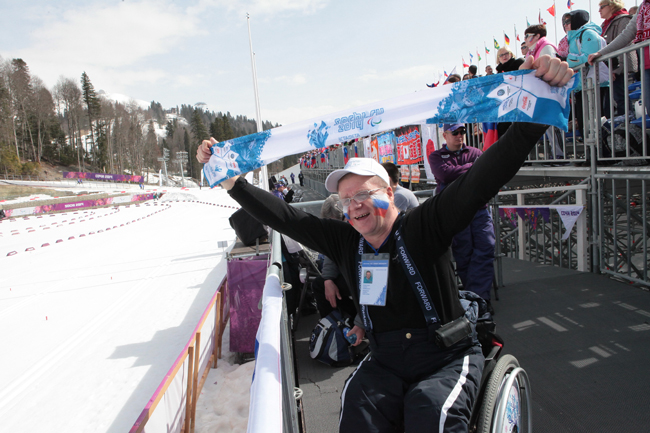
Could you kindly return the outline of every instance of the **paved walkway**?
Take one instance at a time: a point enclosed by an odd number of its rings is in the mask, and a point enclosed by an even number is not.
[[[505,352],[514,355],[529,374],[533,393],[533,417],[535,432],[599,432],[648,431],[650,427],[650,393],[647,388],[650,380],[650,293],[601,276],[510,259],[504,261],[504,286],[500,291],[500,301],[495,301],[497,330],[505,339]],[[296,355],[298,359],[300,387],[304,393],[303,401],[308,433],[337,432],[341,388],[354,367],[334,369],[309,359],[308,338],[317,319],[316,315],[303,318],[296,336]]]

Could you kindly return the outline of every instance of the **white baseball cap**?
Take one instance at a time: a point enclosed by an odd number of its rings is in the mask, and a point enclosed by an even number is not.
[[[338,184],[341,178],[347,174],[351,173],[363,176],[378,176],[390,185],[389,177],[387,172],[381,164],[372,158],[350,158],[348,162],[343,169],[339,169],[332,172],[326,179],[325,184],[327,190],[334,193],[338,192]]]

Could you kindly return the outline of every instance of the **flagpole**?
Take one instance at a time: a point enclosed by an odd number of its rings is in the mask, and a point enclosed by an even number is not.
[[[252,40],[250,26],[250,17],[248,13],[246,14],[248,29],[249,41],[249,45],[250,49],[252,70],[254,89],[254,93],[256,110],[256,117],[257,133],[262,132],[263,129],[262,124],[260,111],[258,90],[257,83],[256,68],[255,64],[254,53],[252,45]],[[259,183],[264,190],[269,191],[268,174],[266,165],[261,168]]]
[[[514,32],[515,50],[515,58],[518,58],[518,49],[519,43],[516,30],[516,25],[514,25]]]
[[[554,21],[555,33],[555,37],[556,47],[557,47],[559,40],[558,42],[557,31],[557,17],[558,13],[557,12],[555,0],[554,1],[553,5],[554,15]]]

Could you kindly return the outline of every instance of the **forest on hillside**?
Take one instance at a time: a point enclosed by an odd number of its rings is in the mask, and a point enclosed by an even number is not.
[[[206,110],[200,106],[186,105],[165,109],[155,100],[145,110],[134,101],[124,104],[101,97],[86,72],[82,72],[78,78],[61,77],[52,89],[48,89],[40,78],[30,73],[27,63],[19,58],[4,60],[0,56],[0,175],[37,174],[42,161],[69,167],[70,171],[101,172],[119,174],[142,174],[146,171],[158,171],[162,166],[158,160],[163,154],[163,149],[168,149],[173,162],[177,151],[186,151],[189,156],[185,174],[199,180],[201,167],[194,157],[201,141],[212,136],[220,142],[256,132],[256,121],[245,116]],[[164,138],[155,133],[155,124],[163,126],[165,130]],[[179,164],[168,164],[169,173],[179,172]],[[280,125],[262,121],[264,131]]]

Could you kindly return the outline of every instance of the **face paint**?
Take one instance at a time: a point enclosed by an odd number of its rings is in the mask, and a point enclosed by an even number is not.
[[[350,218],[347,212],[346,212],[344,212],[344,216],[347,221],[352,225],[354,225],[352,219],[350,219]],[[345,210],[347,211],[347,207],[345,207]]]
[[[383,193],[379,193],[381,194],[376,194],[372,196],[372,200],[374,208],[374,215],[384,217],[387,213],[390,203],[388,196]]]

